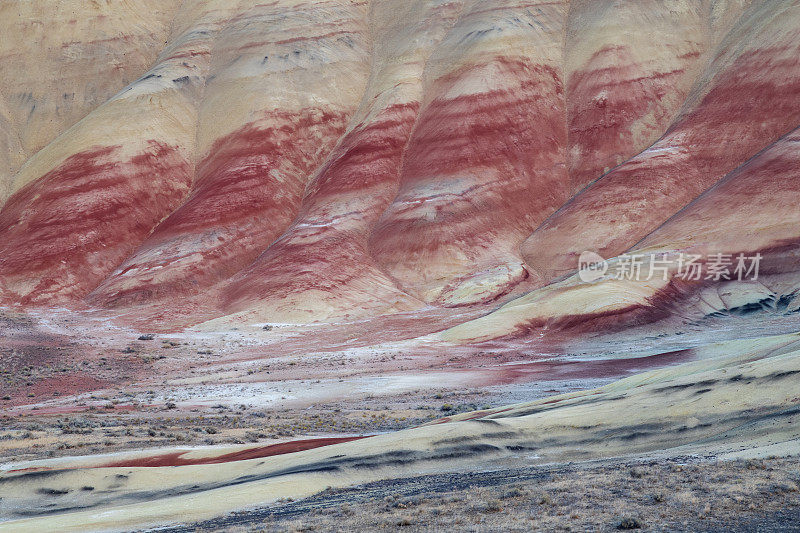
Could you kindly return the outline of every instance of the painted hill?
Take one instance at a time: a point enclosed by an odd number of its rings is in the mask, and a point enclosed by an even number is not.
[[[0,531],[125,530],[192,522],[342,487],[435,473],[473,473],[593,461],[617,470],[622,461],[684,457],[700,461],[800,454],[800,0],[97,0],[0,3]],[[725,503],[731,513],[754,511],[745,497]],[[672,500],[687,513],[706,513],[697,500]]]
[[[359,318],[436,307],[482,306],[488,309],[576,271],[579,253],[590,249],[609,259],[668,232],[693,244],[694,232],[671,218],[700,196],[723,207],[703,215],[708,224],[726,228],[746,212],[749,197],[717,182],[742,182],[759,157],[773,161],[754,180],[780,191],[780,203],[765,203],[760,218],[785,222],[784,247],[791,247],[793,202],[790,132],[800,123],[800,8],[792,2],[546,2],[419,1],[406,3],[331,0],[323,2],[213,2],[82,7],[73,14],[7,6],[4,68],[20,70],[17,57],[33,57],[32,67],[0,88],[6,117],[3,185],[8,194],[0,214],[0,301],[8,307],[98,309],[150,327],[184,327],[229,315],[231,321],[302,322]],[[46,33],[46,47],[33,53],[12,45]],[[789,275],[797,262],[776,259],[768,268]],[[755,253],[766,244],[743,239],[735,250]],[[789,281],[771,293],[791,299],[793,284]],[[59,76],[37,81],[57,63]]]

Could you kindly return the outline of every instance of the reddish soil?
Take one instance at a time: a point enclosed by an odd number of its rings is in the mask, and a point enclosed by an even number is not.
[[[127,459],[98,466],[98,468],[113,467],[152,467],[215,464],[261,458],[291,453],[367,438],[367,436],[355,436],[351,437],[307,439],[251,448],[214,457],[194,458],[183,458],[185,451],[135,459]]]

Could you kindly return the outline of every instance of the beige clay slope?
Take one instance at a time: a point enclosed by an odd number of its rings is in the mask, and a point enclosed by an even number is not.
[[[800,371],[800,333],[783,336],[717,344],[695,351],[699,361],[633,376],[601,388],[483,412],[465,414],[425,426],[301,452],[236,462],[168,467],[102,466],[142,458],[142,453],[53,460],[5,466],[0,478],[0,495],[4,503],[4,519],[13,521],[0,523],[0,531],[37,531],[56,526],[60,531],[117,530],[204,519],[249,506],[266,505],[280,498],[306,496],[328,488],[424,473],[490,469],[497,466],[532,465],[642,454],[740,453],[781,455],[800,452],[800,400],[796,382]],[[185,452],[182,457],[201,461],[243,448],[229,447]]]
[[[800,5],[792,1],[754,2],[714,49],[688,96],[681,113],[656,143],[595,181],[571,199],[533,233],[522,245],[522,254],[529,266],[549,281],[574,271],[581,253],[589,249],[605,257],[617,256],[630,248],[718,181],[800,124],[800,108],[797,103],[800,92],[800,70],[797,59],[800,48]]]
[[[197,167],[194,183],[184,203],[161,222],[136,250],[88,296],[89,303],[104,308],[132,310],[161,324],[181,315],[216,313],[221,297],[217,287],[248,266],[288,229],[297,216],[309,181],[345,132],[351,118],[357,110],[370,75],[370,61],[376,46],[369,23],[378,7],[361,2],[333,0],[312,5],[292,0],[269,5],[241,1],[234,15],[216,36],[210,71],[199,108]],[[376,25],[375,36],[386,33],[381,25]]]
[[[227,315],[222,320],[229,325],[249,320],[286,322],[381,313],[417,308],[421,304],[400,290],[367,254],[366,243],[370,228],[397,192],[397,182],[404,148],[417,116],[422,95],[422,73],[430,54],[458,16],[461,3],[425,0],[400,5],[390,0],[372,2],[370,11],[371,71],[359,105],[339,142],[308,176],[302,196],[298,195],[292,220],[268,239],[264,239],[245,263],[242,252],[236,262],[242,270],[227,280],[217,276],[214,291],[199,291],[198,300],[209,307],[221,302],[218,313]],[[156,284],[145,284],[148,269],[140,267],[135,276],[124,274],[100,287],[98,294],[122,280],[142,295]],[[199,246],[184,246],[193,252],[186,256],[216,272],[223,268],[211,253],[197,254]],[[337,95],[352,82],[354,66],[336,64],[343,80],[329,85]],[[187,272],[192,283],[202,289],[206,278],[198,266]],[[181,257],[160,270],[154,279],[166,278],[180,268]],[[162,307],[183,306],[172,298],[173,291],[166,291]],[[286,179],[275,184],[274,188],[286,189]],[[155,264],[162,265],[166,254],[161,254]],[[334,101],[329,94],[316,99]],[[258,212],[256,217],[275,219]],[[302,141],[288,139],[294,145]],[[279,153],[276,158],[288,157]]]
[[[0,218],[0,304],[14,307],[92,309],[154,328],[178,329],[214,319],[295,322],[333,321],[411,311],[427,304],[438,307],[483,306],[488,309],[573,270],[583,248],[619,253],[635,244],[699,194],[797,124],[799,11],[795,2],[693,1],[620,3],[615,1],[497,2],[427,0],[401,6],[391,0],[328,0],[316,3],[203,0],[147,14],[169,24],[167,38],[147,73],[103,104],[83,110],[89,114],[32,156],[14,125],[21,108],[0,89],[0,150],[0,173],[29,157],[15,176]],[[135,49],[156,37],[135,33],[121,40]],[[28,51],[40,71],[59,58]],[[148,25],[143,0],[137,3],[136,32]],[[619,294],[629,302],[655,288],[639,287]],[[618,163],[623,163],[574,197],[581,187]],[[93,51],[97,69],[103,66],[103,48]],[[55,49],[68,33],[53,36]]]
[[[632,261],[623,255],[609,260],[607,273],[589,284],[578,274],[530,293],[479,319],[459,325],[442,334],[445,340],[462,343],[523,336],[534,330],[572,330],[576,334],[603,330],[611,321],[616,328],[654,322],[672,316],[701,319],[714,313],[761,305],[770,310],[792,313],[798,310],[798,211],[794,209],[800,196],[797,177],[800,158],[800,136],[797,129],[778,140],[702,195],[632,249],[627,257],[636,257],[642,264],[638,275],[620,275]],[[727,279],[709,279],[709,264],[717,254],[725,254],[730,261]],[[698,279],[687,279],[680,269],[680,259],[695,255],[704,269]],[[745,266],[750,268],[753,257],[759,257],[758,270],[740,280],[735,270],[740,255],[747,259]],[[665,273],[656,269],[659,264],[669,267]]]
[[[13,175],[23,162],[124,87],[142,75],[154,64],[159,53],[174,36],[170,34],[180,2],[176,0],[139,0],[135,2],[64,2],[56,0],[25,2],[3,0],[0,4],[0,126],[0,206],[6,200]]]

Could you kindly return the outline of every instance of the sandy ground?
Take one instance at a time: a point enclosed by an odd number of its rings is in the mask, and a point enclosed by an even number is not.
[[[2,418],[0,429],[0,463],[4,462],[177,446],[198,447],[255,443],[270,444],[298,438],[377,434],[420,425],[447,415],[500,405],[507,395],[494,396],[485,391],[455,393],[443,390],[435,393],[403,395],[347,402],[342,401],[293,409],[258,409],[240,405],[231,407],[221,404],[204,409],[183,410],[162,405],[134,410],[111,408],[99,408],[82,412],[44,415],[28,414]]]
[[[220,519],[162,530],[171,533],[186,533],[190,531],[256,531],[279,532],[310,531],[608,531],[632,529],[648,531],[800,531],[800,457],[719,461],[695,457],[611,462],[503,470],[493,472],[431,475],[374,483],[347,489],[333,489],[303,500],[281,502],[271,507],[232,514]]]
[[[623,522],[662,530],[748,530],[743,520],[787,522],[797,497],[792,488],[800,447],[800,335],[792,334],[719,342],[695,338],[682,348],[657,337],[631,344],[606,340],[609,350],[593,351],[587,342],[559,355],[542,346],[484,346],[465,349],[391,329],[388,324],[361,324],[363,337],[339,326],[252,325],[245,331],[151,334],[71,322],[69,317],[25,321],[6,317],[0,372],[4,384],[0,417],[0,531],[132,530],[200,521],[206,529],[288,530],[312,526],[320,530],[391,529],[500,531],[516,528],[605,530]],[[731,460],[777,456],[754,468]],[[389,327],[389,340],[375,345],[369,339]],[[772,479],[787,490],[761,494]],[[393,498],[422,497],[425,503],[401,502],[393,507]],[[685,478],[682,463],[688,463],[699,478]],[[650,475],[629,474],[639,462]],[[545,492],[551,503],[536,503]]]
[[[35,317],[10,314],[0,315],[0,384],[0,462],[103,453],[168,446],[207,446],[257,443],[267,444],[303,437],[374,434],[416,426],[447,415],[521,402],[604,385],[622,376],[695,358],[689,349],[666,354],[645,350],[620,358],[609,352],[598,354],[577,353],[570,357],[547,352],[547,348],[485,347],[467,349],[409,337],[429,330],[408,328],[408,318],[396,330],[392,322],[305,326],[256,324],[227,331],[150,334],[114,325],[105,320],[62,312]],[[444,328],[453,317],[444,317],[438,328]],[[375,344],[373,336],[390,339]]]

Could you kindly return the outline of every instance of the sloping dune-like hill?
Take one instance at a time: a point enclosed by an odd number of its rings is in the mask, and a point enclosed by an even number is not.
[[[660,454],[800,454],[800,32],[799,0],[168,0],[0,1],[0,415],[23,435],[21,421],[79,413],[128,416],[128,423],[205,415],[220,407],[236,412],[225,438],[201,449],[158,440],[166,430],[144,432],[150,444],[62,453],[89,444],[74,427],[28,451],[0,445],[0,531],[136,528],[217,517],[232,510],[400,476]],[[271,434],[269,445],[246,445],[241,431],[247,407],[289,411],[377,396],[421,398],[438,387],[500,395],[506,407],[441,405],[442,413],[363,424]],[[282,442],[297,433],[314,439]],[[48,445],[61,457],[44,458]]]

